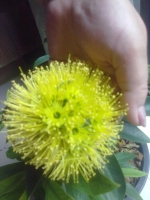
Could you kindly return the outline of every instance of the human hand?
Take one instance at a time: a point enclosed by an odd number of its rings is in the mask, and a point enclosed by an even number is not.
[[[87,60],[99,65],[102,70],[112,76],[123,94],[122,103],[128,103],[129,109],[127,115],[127,119],[134,125],[140,125],[145,126],[146,124],[144,105],[147,93],[147,81],[148,77],[147,62],[147,35],[145,25],[131,3],[127,0],[75,0],[49,0],[45,3],[46,9],[46,27],[49,51],[51,58],[59,60],[67,60],[69,54],[70,54],[80,59]]]

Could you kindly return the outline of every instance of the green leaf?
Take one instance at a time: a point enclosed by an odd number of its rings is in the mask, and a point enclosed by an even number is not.
[[[7,90],[6,96],[6,100],[8,100],[11,94],[10,90]]]
[[[139,143],[150,143],[150,138],[146,135],[138,128],[137,127],[130,124],[129,122],[125,121],[124,123],[124,127],[122,131],[120,133],[120,137],[124,139]]]
[[[147,175],[145,172],[135,169],[131,168],[122,168],[122,171],[125,177],[141,177]]]
[[[41,65],[45,62],[49,60],[50,58],[50,56],[49,55],[45,55],[43,56],[38,58],[34,63],[33,67],[35,67]]]
[[[0,121],[0,131],[4,128],[4,124]]]
[[[21,184],[21,183],[25,178],[25,172],[20,172],[18,173],[13,175],[7,178],[0,181],[0,197],[1,197],[6,194],[14,190],[17,186]]]
[[[42,184],[42,180],[43,176],[42,175],[43,171],[40,169],[35,169],[35,167],[33,166],[27,165],[26,170],[26,191],[27,199],[30,199],[32,196],[37,197],[36,200],[44,200],[45,198],[44,193],[45,195],[45,192]]]
[[[34,189],[33,193],[33,197],[37,200],[45,200],[45,191],[43,187],[43,182],[41,178],[37,183]]]
[[[26,200],[24,193],[25,195],[25,183],[23,179],[18,186],[17,184],[17,187],[13,190],[7,193],[1,197],[0,196],[0,200]]]
[[[140,196],[136,190],[131,184],[127,183],[126,184],[126,195],[130,197],[134,200],[143,200],[141,196]]]
[[[69,183],[69,186],[75,189],[88,195],[94,196],[97,195],[105,193],[110,191],[119,187],[119,184],[116,183],[111,180],[104,175],[99,171],[97,169],[96,175],[89,180],[89,182],[86,182],[84,178],[80,175],[79,174],[79,179],[78,183],[74,183],[72,179],[66,186],[66,188]]]
[[[91,198],[86,194],[72,187],[68,184],[66,186],[65,184],[65,189],[66,193],[70,195],[72,197],[73,197],[74,200],[91,200]]]
[[[131,164],[126,162],[127,163],[120,163],[120,167],[123,168],[131,168],[135,169],[136,167],[135,166]]]
[[[148,96],[146,100],[145,105],[146,114],[149,116],[150,116],[150,96]]]
[[[107,157],[108,161],[109,161],[108,164],[105,165],[104,170],[105,175],[110,179],[119,184],[120,184],[120,187],[112,191],[105,194],[103,194],[93,198],[92,200],[123,200],[124,198],[125,193],[126,189],[126,186],[124,176],[122,172],[121,168],[117,160],[114,155]]]
[[[7,165],[0,167],[0,181],[9,177],[10,176],[11,176],[19,172],[25,171],[26,167],[24,163],[22,162],[17,162],[19,163],[15,163]]]
[[[124,163],[130,160],[132,160],[137,156],[135,154],[127,152],[118,152],[120,153],[116,153],[115,156],[119,163],[120,164]]]
[[[61,186],[57,183],[53,181],[52,181],[49,179],[47,179],[45,185],[45,200],[52,200],[50,199],[55,200],[73,200],[73,198],[66,193],[65,192]]]
[[[26,192],[25,190],[19,199],[20,200],[26,200],[27,199]]]
[[[107,193],[105,194],[92,197],[90,197],[90,200],[112,200],[110,195]],[[116,198],[116,200],[117,200],[117,199]]]
[[[127,152],[120,152],[116,154],[115,155],[115,156],[118,161],[121,168],[135,168],[135,166],[133,166],[133,165],[129,163],[129,161],[134,159],[136,156],[137,155]]]
[[[6,152],[6,156],[11,159],[17,159],[18,161],[22,161],[21,156],[21,155],[13,151],[13,147],[11,145],[11,148],[10,146]]]

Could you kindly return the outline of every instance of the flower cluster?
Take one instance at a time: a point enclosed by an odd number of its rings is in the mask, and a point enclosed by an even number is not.
[[[12,144],[14,151],[21,154],[23,159],[28,163],[33,165],[37,168],[42,167],[45,175],[54,180],[64,180],[69,181],[71,175],[75,181],[78,181],[78,175],[79,173],[88,181],[94,174],[95,169],[102,168],[107,161],[106,156],[113,154],[113,149],[118,138],[118,132],[122,130],[123,125],[120,121],[120,117],[126,113],[126,108],[121,106],[119,101],[121,94],[115,94],[114,89],[110,85],[110,78],[106,76],[98,69],[92,69],[90,64],[79,60],[72,62],[69,59],[67,63],[59,62],[55,61],[51,62],[50,66],[45,68],[41,67],[29,72],[27,76],[22,72],[22,86],[14,82],[13,83],[8,100],[4,102],[7,107],[5,114],[5,124],[8,128],[8,139]]]

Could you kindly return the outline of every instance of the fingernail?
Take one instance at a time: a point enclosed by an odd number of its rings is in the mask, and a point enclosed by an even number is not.
[[[141,106],[140,108],[139,106],[138,113],[139,125],[144,126],[142,127],[146,127],[146,114],[144,106]]]

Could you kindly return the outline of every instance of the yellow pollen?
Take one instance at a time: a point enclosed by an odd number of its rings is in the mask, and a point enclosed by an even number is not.
[[[107,162],[106,157],[112,154],[118,138],[118,133],[122,130],[123,125],[120,119],[127,111],[127,105],[121,105],[120,100],[122,94],[115,93],[115,89],[110,86],[111,81],[110,77],[106,76],[97,68],[92,70],[92,64],[77,60],[72,62],[69,58],[67,63],[52,61],[49,66],[37,68],[33,71],[29,71],[28,75],[24,74],[21,69],[22,81],[24,86],[17,84],[13,81],[13,85],[10,91],[9,99],[3,103],[8,107],[5,114],[5,124],[8,128],[8,139],[11,143],[15,152],[19,152],[26,161],[37,168],[41,167],[46,176],[53,180],[64,180],[68,183],[71,175],[76,183],[78,180],[78,175],[81,174],[87,181],[95,175],[95,169],[102,169]]]

